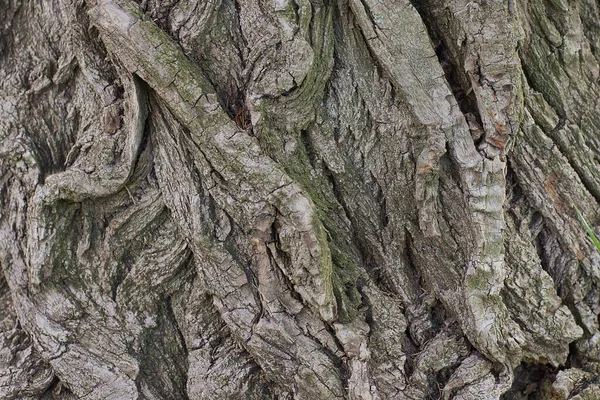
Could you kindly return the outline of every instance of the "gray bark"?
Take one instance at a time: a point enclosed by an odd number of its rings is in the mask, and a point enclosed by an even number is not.
[[[596,229],[600,224],[600,86],[600,12],[592,0],[389,0],[236,0],[187,1],[75,0],[38,1],[4,0],[0,5],[0,381],[1,399],[595,399],[600,397],[600,257],[576,216],[575,205]]]

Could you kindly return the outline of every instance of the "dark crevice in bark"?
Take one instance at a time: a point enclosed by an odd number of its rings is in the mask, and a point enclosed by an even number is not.
[[[460,176],[460,169],[459,162],[451,155],[454,153],[451,147],[451,143],[447,140],[445,143],[445,152],[441,157],[439,162],[441,166],[445,164],[450,170],[450,174],[448,175],[459,190],[464,194],[468,193],[468,190],[464,188],[462,180]],[[440,188],[442,187],[443,181],[440,180]]]
[[[65,400],[78,399],[63,382],[56,376],[55,376],[49,387],[42,393],[40,395],[39,400]]]
[[[523,190],[513,169],[512,163],[508,159],[507,164],[506,183],[506,189],[508,205],[508,213],[514,220],[516,225],[520,226],[523,220],[529,219],[528,227],[529,233],[533,242],[532,242],[540,261],[540,266],[552,279],[558,295],[568,304],[564,287],[566,270],[558,270],[554,267],[558,264],[553,260],[557,255],[556,251],[558,247],[558,238],[550,226],[546,224],[546,220],[541,212],[535,209],[532,205],[527,195]],[[514,209],[518,206],[525,211],[525,215],[517,214]],[[573,313],[575,307],[569,306]]]
[[[110,297],[113,302],[117,303],[118,290],[120,286],[124,281],[130,271],[132,267],[132,263],[128,256],[120,261],[115,272],[115,274],[111,283],[111,290]]]
[[[352,25],[350,32],[355,34],[352,37],[356,42],[357,47],[362,50],[364,49],[367,52],[360,52],[366,56],[377,71],[379,77],[386,77],[385,68],[379,59],[369,45],[369,41],[360,26],[356,23],[356,19],[350,7],[346,4],[340,5],[338,1],[338,7],[335,8],[334,23],[335,44],[334,49],[334,66],[333,73],[340,67],[336,67],[343,59],[343,57],[337,53],[346,46],[353,43],[344,44],[344,42],[349,40],[346,35],[341,23],[337,23],[335,22],[342,19],[342,9],[339,7],[344,7],[345,13],[351,15],[350,21]],[[334,76],[332,72],[332,77]]]
[[[322,349],[335,366],[338,368],[339,377],[342,382],[344,388],[348,388],[348,381],[351,375],[350,370],[348,366],[347,359],[340,358],[336,355],[329,349],[325,346],[323,346]],[[336,335],[335,331],[332,326],[328,324],[324,324],[325,329],[329,334],[335,343],[339,351],[344,352],[342,344]],[[314,338],[315,342],[320,343],[318,339]]]
[[[422,280],[423,279],[419,270],[413,253],[414,249],[414,240],[410,231],[408,227],[404,227],[405,237],[404,255],[407,261],[408,266],[414,273],[413,278],[417,288],[421,289],[421,295],[425,294],[426,292],[423,287]]]
[[[573,316],[576,323],[583,331],[583,335],[580,339],[569,344],[569,353],[567,358],[567,362],[564,368],[569,368],[571,367],[576,368],[583,367],[587,365],[587,361],[586,357],[582,356],[577,348],[577,342],[589,340],[592,335],[586,327],[582,320],[581,314],[578,310],[573,304],[572,300],[563,298],[563,304],[566,305]]]
[[[414,240],[408,228],[405,228],[405,255],[408,265],[413,273],[412,276],[413,280],[412,285],[420,290],[420,295],[418,300],[418,304],[415,304],[405,312],[408,323],[406,334],[407,338],[414,347],[412,352],[409,347],[404,348],[407,358],[407,374],[412,374],[414,367],[414,363],[419,351],[424,344],[435,336],[443,327],[444,321],[439,321],[439,316],[443,314],[447,314],[442,304],[436,299],[434,304],[430,306],[425,305],[423,301],[424,297],[429,293],[425,286],[427,286],[421,273],[417,266],[414,253]],[[418,332],[414,330],[417,322],[423,318],[424,314],[429,322],[429,326],[424,330],[420,328]],[[419,339],[416,334],[424,338]],[[436,317],[437,323],[433,322]],[[425,307],[425,312],[421,309]],[[419,309],[419,313],[414,311]]]
[[[541,394],[541,386],[544,381],[554,381],[558,370],[546,364],[534,364],[523,362],[514,370],[514,381],[510,389],[499,398],[502,400],[515,400],[538,399]]]
[[[337,181],[333,172],[323,163],[323,171],[331,186],[334,196],[344,211],[346,217],[350,222],[352,228],[351,237],[352,245],[357,250],[364,271],[366,271],[377,285],[385,288],[387,292],[394,292],[386,287],[385,281],[382,277],[381,261],[376,260],[376,256],[373,250],[366,240],[365,235],[360,233],[363,229],[360,225],[344,198],[344,194]]]
[[[377,188],[376,195],[376,200],[379,205],[379,220],[381,228],[384,229],[388,226],[390,221],[387,209],[387,199],[385,194],[381,186],[373,174],[371,174],[372,179]],[[384,246],[384,243],[382,239],[382,246]]]
[[[14,21],[21,17],[22,9],[22,2],[17,1],[15,2],[11,2],[10,6],[4,7],[0,7],[0,54],[2,54],[5,50],[9,56],[4,59],[8,60],[12,59],[12,52],[14,40]],[[0,63],[2,62],[2,58],[0,58]]]
[[[308,160],[312,168],[318,169],[317,161],[319,160],[319,156],[312,143],[309,135],[307,130],[301,130],[299,138],[304,146]]]
[[[312,336],[308,331],[304,333],[315,342],[321,344],[321,351],[329,358],[332,363],[337,369],[338,375],[342,383],[342,386],[346,388],[348,387],[348,381],[350,378],[351,374],[347,364],[347,360],[338,356],[325,345],[318,339]],[[343,348],[333,329],[330,325],[325,324],[325,329],[333,339],[337,346],[339,351],[343,353]]]
[[[405,376],[410,377],[415,371],[415,364],[416,358],[421,350],[420,346],[414,339],[410,334],[410,319],[409,321],[409,326],[404,333],[403,341],[401,339],[402,351],[406,357],[405,362],[403,366],[403,372]]]
[[[236,29],[243,45],[245,49],[248,49],[248,43],[241,26],[240,17],[241,8],[239,0],[229,0],[233,3],[235,10],[235,15]],[[236,46],[243,68],[246,68],[247,61],[244,56],[244,52],[240,46]]]
[[[599,26],[598,22],[595,18],[598,14],[598,3],[591,2],[583,2],[580,17],[582,21],[584,29],[583,28],[583,33],[586,37],[587,43],[590,47],[592,54],[598,63],[600,63],[599,30]]]
[[[569,257],[574,257],[563,250],[562,250],[558,236],[549,226],[543,226],[535,240],[535,244],[538,255],[541,261],[541,266],[549,275],[553,279],[558,296],[562,299],[563,303],[569,310],[573,316],[577,325],[583,330],[584,334],[583,339],[588,338],[592,334],[586,326],[578,309],[575,305],[571,292],[572,289],[568,283],[569,268],[573,268],[569,265]],[[570,346],[570,352],[568,358],[570,364],[579,363],[576,348]],[[593,293],[593,290],[588,291]]]
[[[61,171],[65,170],[73,164],[80,151],[80,147],[76,143],[75,136],[73,139],[73,143],[70,144],[67,154],[65,156],[65,160],[62,167]],[[73,132],[79,132],[82,127],[81,124],[81,116],[79,110],[75,110],[73,118],[73,127],[72,125]]]
[[[574,368],[583,368],[584,364],[581,355],[577,347],[576,341],[569,344],[569,352],[566,363],[563,369]]]
[[[228,101],[227,108],[225,108],[226,112],[230,117],[236,124],[239,129],[246,130],[252,136],[254,135],[251,120],[251,116],[249,111],[245,103],[246,96],[245,89],[239,87],[236,89],[232,90],[233,94],[233,103],[229,98]]]
[[[151,20],[164,31],[169,33],[174,40],[178,39],[169,31],[168,23],[169,15],[171,11],[175,6],[179,0],[171,1],[164,1],[158,0],[152,4],[155,7],[151,7],[148,3],[153,0],[132,0],[141,5],[140,6],[140,10],[145,13],[147,17]]]
[[[314,33],[316,33],[313,27],[314,27],[315,16],[316,10],[315,4],[311,8],[311,17],[309,22],[307,31],[309,32],[307,39],[310,46],[314,48],[315,42]],[[291,2],[292,4],[293,10],[295,14],[296,22],[297,24],[299,21],[299,12],[300,8],[298,4],[297,0],[295,0]],[[318,4],[317,7],[321,7],[321,4]]]
[[[180,379],[180,384],[183,390],[182,391],[184,394],[184,399],[188,399],[187,390],[187,383],[188,377],[187,372],[189,367],[188,362],[189,351],[186,344],[185,338],[182,331],[172,307],[172,301],[170,297],[165,299],[166,309],[165,307],[166,316],[171,322],[172,326],[175,328],[175,332],[178,342],[178,343],[183,351],[183,355],[182,359],[185,360],[185,374],[180,374],[175,377]]]
[[[371,193],[377,205],[374,209],[374,213],[376,216],[377,229],[376,234],[380,244],[384,247],[381,231],[386,228],[389,223],[389,216],[387,210],[387,199],[382,187],[378,180],[369,168],[366,161],[368,155],[361,154],[362,165],[357,170],[366,171],[365,184],[368,193]],[[369,131],[371,131],[372,127],[369,127]],[[367,120],[371,121],[370,116]]]
[[[353,308],[361,301],[355,287],[361,283],[357,282],[359,272],[355,268],[357,257],[356,253],[357,247],[354,239],[349,243],[343,243],[344,238],[335,236],[335,232],[340,228],[331,215],[321,215],[320,219],[327,233],[334,269],[334,293],[338,307],[338,317],[341,321],[350,320],[355,316],[356,310],[350,310],[345,307],[348,299]],[[300,142],[303,146],[306,158],[311,167],[317,170],[321,170],[324,178],[330,185],[327,197],[331,194],[336,199],[330,206],[337,211],[343,211],[351,224],[350,216],[351,212],[345,203],[337,182],[325,162],[318,153],[311,140],[307,130],[302,130],[299,136]],[[330,232],[334,232],[333,237]]]
[[[130,182],[131,177],[134,175],[136,170],[138,169],[140,160],[145,151],[151,146],[150,136],[152,123],[150,116],[146,115],[142,137],[136,150],[135,159],[130,170],[128,180],[123,184],[125,185]],[[152,92],[152,90],[144,80],[138,76],[134,74],[133,79],[141,90],[148,96],[143,96],[145,104],[139,106],[141,107],[139,108],[147,110],[149,114],[150,110],[150,102],[147,98]],[[152,160],[148,161],[153,164]]]
[[[518,183],[516,175],[513,169],[511,160],[508,157],[506,164],[506,172],[505,176],[506,180],[506,196],[509,206],[511,206],[507,208],[512,209],[520,201],[524,199],[524,194],[522,189]]]
[[[447,313],[446,309],[441,302],[437,301],[432,305],[430,313],[432,328],[432,337],[434,337],[441,332],[450,328],[454,321],[452,317]]]
[[[572,309],[570,302],[566,297],[570,288],[565,288],[566,278],[568,265],[565,261],[567,260],[567,256],[561,249],[557,235],[550,226],[544,226],[540,231],[536,239],[536,249],[538,249],[538,255],[540,258],[542,269],[547,272],[554,282],[558,294],[566,303]],[[558,260],[560,258],[563,260]]]
[[[140,371],[135,381],[139,393],[144,393],[142,386],[146,387],[156,396],[166,399],[177,399],[188,400],[187,389],[187,375],[188,365],[187,358],[188,354],[184,338],[181,332],[172,308],[170,298],[165,298],[157,304],[156,316],[157,320],[157,326],[144,331],[140,338],[141,351],[139,355],[140,361]]]
[[[520,227],[524,219],[528,218],[529,222],[528,227],[530,235],[533,241],[533,244],[540,259],[544,249],[541,247],[541,243],[538,239],[540,232],[545,226],[545,219],[540,211],[534,209],[518,181],[517,177],[513,169],[512,164],[509,157],[506,166],[506,193],[507,205],[505,208],[509,215],[513,217],[515,224]],[[528,215],[517,215],[514,209],[518,207],[522,208]]]
[[[534,241],[535,248],[539,258],[542,269],[548,273],[552,278],[555,284],[558,293],[562,298],[561,293],[560,286],[556,280],[556,277],[551,273],[554,272],[550,270],[549,262],[546,255],[543,238],[547,237],[547,227],[543,226],[539,233],[535,236]]]
[[[560,120],[566,120],[567,118],[566,112],[563,104],[560,104],[554,100],[553,96],[550,95],[543,90],[543,88],[535,84],[535,80],[530,70],[527,61],[527,52],[531,49],[526,49],[520,46],[519,49],[519,58],[521,61],[521,66],[526,83],[527,86],[543,96],[544,100],[549,104],[556,113]]]
[[[44,184],[46,176],[63,171],[67,158],[68,153],[73,146],[76,140],[75,135],[78,127],[77,114],[74,118],[73,125],[66,131],[55,125],[54,120],[67,120],[66,110],[62,107],[53,105],[51,109],[43,112],[43,115],[38,115],[32,118],[24,124],[25,134],[30,138],[34,156],[37,162],[39,174],[38,183]],[[44,101],[38,96],[32,96],[29,100],[29,104],[37,104]],[[65,96],[68,91],[66,87],[64,90],[54,94],[56,97]],[[53,137],[53,140],[48,140],[46,136],[49,132]],[[34,115],[39,113],[32,107],[30,110]]]
[[[431,399],[434,400],[444,399],[444,392],[443,390],[458,366],[462,360],[458,362],[444,368],[432,374],[432,378],[429,385],[431,393]]]
[[[464,71],[464,67],[461,63],[462,54],[453,54],[452,50],[455,46],[450,47],[447,42],[450,36],[443,32],[440,26],[440,17],[433,15],[434,5],[430,4],[430,1],[422,1],[410,0],[413,6],[419,14],[428,32],[430,38],[435,48],[436,55],[443,70],[446,80],[463,115],[468,116],[473,116],[475,122],[479,127],[483,126],[482,120],[477,103],[477,100],[472,86]],[[476,147],[484,139],[483,134],[479,137],[474,137]]]
[[[463,115],[471,115],[475,117],[477,125],[482,127],[483,125],[476,98],[472,87],[468,82],[467,78],[464,73],[461,65],[457,64],[457,60],[454,60],[446,44],[443,39],[439,39],[435,50],[445,75],[446,80],[452,92]],[[475,144],[478,145],[480,140],[484,140],[482,135]],[[433,29],[431,24],[425,24],[429,29]]]

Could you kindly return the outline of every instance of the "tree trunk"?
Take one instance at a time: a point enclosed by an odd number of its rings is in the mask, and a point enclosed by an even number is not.
[[[10,399],[600,399],[600,256],[578,218],[578,211],[595,228],[600,224],[600,85],[600,12],[593,0],[337,0],[226,0],[196,1],[66,0],[42,1],[4,0],[0,6],[0,305],[0,398]]]

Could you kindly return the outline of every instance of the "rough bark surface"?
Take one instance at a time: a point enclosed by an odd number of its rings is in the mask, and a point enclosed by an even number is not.
[[[586,0],[328,0],[94,0],[4,1],[0,5],[0,290],[0,399],[596,399],[600,397],[600,256],[577,219],[575,205],[596,229],[600,224],[600,15],[597,2]]]

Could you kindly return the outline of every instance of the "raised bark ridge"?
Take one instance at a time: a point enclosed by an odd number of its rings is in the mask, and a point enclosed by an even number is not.
[[[1,325],[0,394],[3,398],[175,399],[194,398],[404,399],[593,398],[598,395],[598,269],[600,258],[572,211],[575,204],[594,225],[600,198],[598,88],[599,12],[590,2],[532,1],[407,1],[244,1],[178,2],[103,0],[88,2],[11,3],[0,14],[0,94],[0,266]]]

